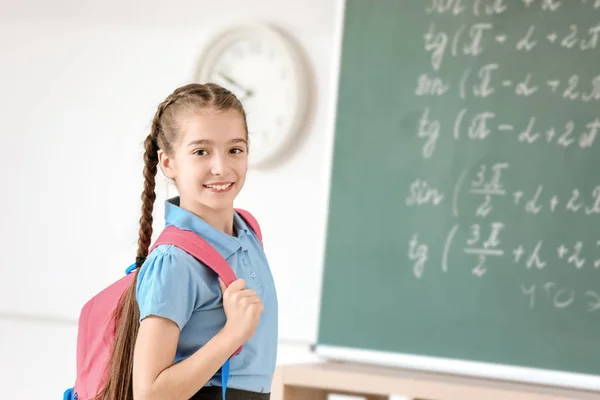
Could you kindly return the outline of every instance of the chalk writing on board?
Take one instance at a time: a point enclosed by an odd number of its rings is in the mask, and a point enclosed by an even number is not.
[[[507,0],[473,0],[469,2],[465,0],[426,0],[425,12],[428,14],[444,14],[454,16],[458,16],[469,12],[476,16],[489,16],[501,14],[508,9]],[[559,10],[565,0],[519,0],[524,4],[526,8],[532,8],[537,7],[539,10],[547,12],[555,12]],[[600,8],[600,0],[593,0],[593,8]],[[584,4],[588,0],[582,0]]]
[[[583,293],[578,293],[574,290],[560,285],[554,282],[549,281],[539,285],[531,284],[525,284],[521,285],[521,292],[528,300],[528,305],[530,309],[534,309],[538,301],[545,301],[553,307],[557,309],[566,309],[572,306],[580,305],[588,312],[600,312],[600,297],[596,291],[591,290],[587,290]]]
[[[454,15],[459,15],[463,13],[466,9],[466,7],[461,0],[431,0],[430,4],[425,8],[425,13],[451,13]]]
[[[491,63],[484,66],[479,69],[478,76],[480,78],[480,82],[473,86],[472,92],[475,97],[485,98],[491,96],[495,91],[494,87],[491,86],[492,73],[498,69],[499,65],[495,63]],[[461,86],[464,86],[466,82],[466,79],[461,82]],[[464,88],[461,92],[464,92]]]
[[[588,312],[599,311],[600,309],[600,297],[596,292],[589,290],[584,295],[588,297]]]
[[[415,93],[418,96],[441,96],[447,92],[450,88],[450,84],[445,84],[441,78],[437,77],[431,77],[425,73],[419,76]]]
[[[493,222],[485,227],[479,224],[473,224],[469,226],[469,231],[463,251],[467,254],[476,256],[471,272],[474,277],[481,278],[485,276],[489,269],[485,261],[490,257],[501,257],[505,255],[500,238],[502,230],[506,228],[503,222]],[[585,244],[580,240],[570,245],[562,244],[555,249],[558,255],[556,259],[565,262],[563,266],[547,262],[549,254],[543,255],[544,241],[539,239],[532,249],[527,249],[521,244],[511,251],[515,266],[522,262],[527,269],[538,270],[549,268],[564,268],[564,265],[571,265],[576,270],[584,268],[587,260],[583,254]],[[565,287],[559,287],[555,282],[547,282],[542,285],[533,284],[529,285],[521,285],[521,292],[528,298],[530,309],[534,308],[536,299],[547,300],[554,308],[565,309],[571,306],[577,298],[581,299],[586,298],[587,312],[600,312],[600,296],[594,290],[587,290],[582,296]],[[414,276],[420,279],[423,275],[425,266],[429,256],[429,249],[427,245],[421,242],[418,235],[414,233],[409,244],[409,259],[414,262],[412,267]],[[442,272],[448,272],[448,258],[451,251],[453,240],[459,229],[459,225],[455,224],[449,232],[446,238],[441,262]],[[600,256],[589,267],[600,268]],[[596,241],[595,246],[600,254],[600,241]]]
[[[574,303],[576,296],[575,290],[559,287],[555,282],[547,282],[540,286],[536,285],[521,285],[521,290],[523,294],[529,298],[529,306],[532,310],[535,306],[536,297],[541,297],[545,300],[550,301],[553,306],[558,309],[564,309],[569,307]]]
[[[425,51],[431,52],[431,62],[432,66],[435,71],[439,70],[445,54],[446,48],[448,41],[448,35],[442,32],[436,33],[434,24],[432,24],[427,32],[424,37],[425,41]]]
[[[543,241],[539,240],[536,244],[532,252],[527,257],[526,251],[523,245],[518,245],[512,252],[514,259],[514,263],[517,264],[520,262],[523,256],[526,256],[525,263],[527,269],[534,267],[539,270],[544,268],[547,266],[547,262],[542,259],[540,253],[541,249],[543,245]]]
[[[562,5],[562,1],[560,0],[542,0],[541,10],[556,11]]]
[[[526,282],[515,281],[513,296],[523,295],[524,307],[531,309],[550,307],[557,310],[575,310],[600,313],[600,291],[598,285],[574,289],[572,274],[600,273],[600,238],[582,234],[577,228],[567,234],[549,231],[536,237],[537,228],[527,231],[536,220],[546,224],[548,216],[554,220],[600,218],[600,184],[557,176],[563,183],[557,184],[549,177],[538,176],[521,165],[492,157],[495,153],[489,151],[496,143],[532,154],[532,162],[543,159],[537,156],[544,151],[567,160],[575,160],[590,156],[600,129],[600,114],[593,112],[579,115],[556,112],[551,108],[595,107],[600,101],[600,73],[580,72],[576,63],[561,71],[557,63],[547,70],[531,68],[528,60],[552,52],[562,58],[572,59],[577,52],[599,51],[600,25],[597,19],[590,24],[569,20],[567,15],[555,26],[532,19],[514,30],[503,18],[489,18],[511,10],[523,16],[555,13],[572,3],[562,0],[425,0],[423,10],[430,20],[422,27],[422,68],[412,75],[414,94],[422,105],[416,130],[422,162],[430,165],[438,150],[447,146],[471,146],[474,152],[487,149],[474,159],[484,160],[452,173],[452,179],[446,182],[422,172],[408,180],[404,201],[407,207],[436,208],[436,212],[451,211],[452,219],[441,235],[421,231],[408,238],[408,256],[414,277],[423,280],[426,264],[439,269],[441,273],[466,273],[480,282],[496,279],[498,272],[513,269],[526,271]],[[579,0],[581,6],[600,11],[600,0]],[[522,228],[503,218],[506,212],[526,222]],[[528,110],[527,102],[547,101],[548,109],[537,107]],[[513,100],[519,111],[511,115],[503,105]],[[494,57],[507,51],[518,57]],[[429,250],[442,245],[441,253]],[[465,266],[464,254],[471,257]],[[515,62],[521,59],[526,61],[521,65]],[[453,265],[455,257],[462,262]],[[457,70],[455,64],[465,65]]]
[[[481,0],[476,0],[473,4],[473,12],[475,16],[479,16],[483,14],[487,16],[493,15],[497,15],[501,14],[507,10],[507,5],[505,4],[505,0],[493,0],[490,4],[486,4],[482,11],[481,4]]]
[[[492,29],[492,24],[488,23],[477,23],[467,26],[463,25],[459,28],[451,35],[442,31],[438,31],[433,22],[424,36],[424,50],[431,53],[431,64],[435,72],[439,70],[446,54],[449,50],[452,56],[465,55],[475,57],[483,53],[484,49],[482,44],[485,33]]]
[[[555,267],[559,265],[562,268],[569,266],[575,270],[580,270],[583,268],[600,269],[600,241],[594,245],[581,240],[577,240],[573,243],[562,243],[557,246],[550,246],[545,244],[543,240],[538,240],[533,249],[526,249],[521,243],[512,250],[512,258],[515,265],[523,264],[528,269],[540,270],[545,268],[549,265],[547,260],[552,259]]]
[[[517,138],[519,142],[530,144],[544,140],[549,143],[554,141],[557,145],[565,148],[573,145],[582,148],[588,148],[592,147],[598,134],[600,126],[600,119],[597,118],[590,122],[585,124],[583,128],[576,125],[574,121],[567,121],[562,128],[550,127],[537,128],[537,117],[530,117],[529,121],[525,129],[519,132]]]
[[[427,139],[422,150],[422,154],[425,159],[430,158],[435,150],[437,140],[440,134],[440,122],[436,120],[429,120],[429,108],[426,108],[422,114],[420,121],[419,119],[418,137]]]
[[[492,210],[492,196],[504,196],[507,194],[501,182],[502,172],[508,168],[508,164],[504,162],[495,163],[490,166],[486,164],[480,164],[476,173],[475,180],[470,181],[469,195],[480,195],[484,197],[483,201],[477,208],[475,212],[476,216],[485,217],[489,215]],[[452,208],[454,217],[458,217],[459,204],[458,203],[461,189],[468,171],[464,170],[461,174],[454,187],[453,192],[453,201]]]
[[[507,10],[508,7],[505,0],[490,0],[486,1],[478,0],[473,0],[470,8],[466,1],[460,0],[428,0],[428,4],[425,9],[425,12],[429,14],[435,13],[440,14],[447,14],[457,16],[467,12],[471,12],[476,16],[490,16],[500,14]]]
[[[479,166],[479,170],[476,175],[478,180],[472,180],[470,186],[469,193],[473,195],[481,195],[484,197],[484,201],[479,205],[474,214],[479,217],[487,217],[493,209],[491,204],[493,196],[502,196],[506,195],[506,192],[501,182],[500,183],[502,172],[508,167],[508,163],[494,163],[488,171],[488,165],[484,164]],[[491,177],[487,180],[489,174]]]
[[[580,79],[578,75],[571,75],[568,79],[566,83],[566,88],[562,92],[562,98],[569,100],[581,100],[585,102],[600,99],[600,76],[596,76],[591,79],[590,85],[592,86],[591,89],[583,88],[583,90],[590,90],[588,93],[581,92],[582,88],[580,86]],[[560,80],[554,80],[550,82],[554,83],[553,84],[557,83],[556,90],[560,84]],[[547,84],[550,86],[550,83]]]
[[[449,232],[446,238],[444,249],[442,257],[442,271],[447,273],[448,269],[448,259],[452,243],[455,235],[459,228],[459,224],[455,224],[451,230]]]
[[[413,273],[416,278],[421,278],[423,274],[426,262],[428,258],[428,246],[419,242],[418,234],[414,234],[411,239],[409,245],[409,249],[408,256],[411,261],[414,261],[413,268]]]
[[[558,33],[554,31],[548,34],[542,34],[536,35],[536,26],[530,25],[526,34],[517,41],[515,46],[516,50],[521,51],[530,52],[538,45],[539,39],[546,40],[549,44],[559,46],[562,48],[580,50],[584,51],[596,49],[598,42],[598,37],[600,33],[600,24],[594,26],[587,29],[581,29],[576,25],[570,24],[567,32]]]
[[[590,78],[583,79],[576,73],[562,79],[540,79],[531,72],[524,73],[521,78],[516,80],[503,78],[501,65],[494,63],[490,63],[480,67],[474,72],[469,67],[463,70],[457,85],[459,99],[465,99],[471,96],[478,98],[488,98],[501,89],[510,89],[518,97],[530,97],[540,93],[557,95],[564,100],[585,102],[596,101],[600,100],[600,74]],[[434,74],[422,73],[417,78],[415,93],[419,96],[441,96],[450,92],[451,84],[444,81]]]
[[[428,14],[444,14],[452,16],[459,16],[466,13],[471,13],[476,16],[489,16],[501,14],[507,10],[509,6],[506,0],[474,0],[470,1],[462,0],[426,0],[425,12]],[[526,8],[536,8],[545,12],[557,12],[566,0],[520,0]],[[595,9],[600,8],[600,0],[589,0],[590,5]],[[580,0],[587,4],[588,0]],[[577,0],[568,0],[572,2]]]
[[[415,205],[423,205],[428,204],[439,205],[443,201],[444,197],[444,193],[435,188],[430,185],[424,180],[417,179],[410,185],[409,194],[405,203],[410,206]]]
[[[525,36],[518,40],[515,46],[517,50],[529,52],[530,51],[537,45],[537,41],[532,39],[535,30],[535,26],[530,26]]]
[[[554,193],[544,193],[544,185],[539,184],[533,192],[527,192],[523,190],[515,190],[512,194],[512,201],[515,206],[519,206],[524,205],[524,212],[532,214],[538,214],[545,210],[552,213],[558,210],[565,211],[576,214],[595,215],[600,214],[600,185],[596,186],[588,193],[584,193],[579,189],[574,189],[569,193],[561,197]]]
[[[484,53],[490,46],[484,47],[483,43],[486,36],[492,32],[494,26],[489,23],[477,23],[469,25],[462,25],[453,32],[445,32],[437,29],[435,24],[431,23],[428,30],[424,35],[424,49],[430,56],[430,62],[434,71],[439,71],[446,56],[450,55],[451,57],[468,56],[476,57]],[[523,35],[515,39],[514,48],[520,52],[533,52],[541,44],[539,40],[544,40],[549,45],[569,50],[586,51],[595,50],[598,45],[600,33],[600,23],[588,28],[581,28],[571,23],[567,32],[536,33],[536,25],[531,25]],[[503,46],[509,39],[508,34],[493,34],[493,39],[499,46]]]
[[[581,202],[580,197],[581,197],[580,192],[577,188],[572,191],[572,195],[569,200],[566,206],[567,210],[574,212],[578,212],[579,210],[584,209],[584,204]]]
[[[488,256],[500,256],[504,255],[504,250],[500,246],[500,232],[506,226],[501,222],[494,222],[490,224],[489,231],[486,235],[487,239],[482,242],[482,230],[480,224],[472,224],[470,228],[470,235],[466,242],[467,247],[462,250],[467,254],[478,256],[478,260],[477,264],[472,270],[472,274],[478,277],[482,277],[487,271],[485,264]]]
[[[460,81],[459,97],[464,100],[469,95],[480,98],[487,98],[496,92],[498,88],[507,88],[514,90],[514,94],[519,97],[530,97],[537,93],[541,93],[542,89],[547,86],[548,90],[545,94],[556,94],[565,100],[587,102],[600,100],[600,75],[583,80],[577,73],[563,79],[549,79],[545,81],[536,77],[533,72],[525,72],[518,81],[502,78],[502,67],[496,63],[491,63],[480,67],[474,77],[469,68],[463,71]],[[474,79],[480,79],[472,84]]]
[[[581,269],[586,263],[586,259],[581,257],[581,252],[583,244],[580,240],[574,244],[572,253],[566,258],[568,263],[574,265],[577,269]],[[569,249],[562,245],[559,248],[559,259],[564,259],[567,255]]]
[[[590,121],[577,123],[571,120],[567,121],[562,125],[552,126],[535,116],[529,117],[526,123],[519,124],[506,122],[503,117],[491,111],[484,111],[471,114],[467,108],[462,108],[457,114],[451,126],[443,127],[441,121],[435,118],[431,110],[428,106],[422,113],[418,125],[418,137],[425,140],[422,149],[423,158],[428,159],[432,157],[435,151],[437,142],[441,135],[445,136],[451,132],[453,140],[460,140],[464,138],[475,141],[487,139],[493,135],[508,132],[514,134],[506,137],[524,145],[538,145],[544,143],[563,148],[577,147],[583,149],[589,149],[593,147],[600,130],[600,118],[596,118]]]
[[[504,176],[509,170],[508,162],[480,163],[470,175],[467,171],[463,171],[453,190],[452,209],[458,209],[458,204],[460,189],[466,180],[468,184],[467,193],[471,196],[483,196],[485,200],[474,210],[477,217],[488,217],[492,210],[492,200],[495,196],[501,199],[507,198],[516,206],[522,206],[525,212],[535,216],[547,208],[553,212],[559,204],[564,204],[564,211],[583,212],[589,215],[600,214],[600,184],[592,190],[587,203],[582,198],[581,190],[575,189],[562,202],[558,195],[546,196],[550,200],[542,201],[545,186],[540,184],[529,194],[522,190],[513,191],[510,196],[503,183]],[[501,236],[506,227],[502,221],[495,221],[488,224],[471,224],[468,228],[468,234],[463,252],[476,257],[472,273],[475,277],[483,277],[488,270],[486,263],[488,257],[503,257],[506,250],[502,248]],[[556,247],[556,260],[577,270],[584,268],[587,264],[596,269],[600,268],[600,240],[594,243],[598,253],[593,261],[584,254],[586,245],[582,240],[572,244],[564,243]],[[538,240],[533,247],[528,249],[521,244],[512,249],[512,257],[515,265],[523,263],[527,269],[541,270],[548,267],[548,258],[553,255],[544,252],[544,240]],[[406,201],[407,205],[442,205],[446,195],[421,178],[412,181]],[[409,260],[414,261],[413,270],[416,277],[421,277],[428,257],[428,246],[420,242],[418,236],[414,235],[409,244]],[[442,271],[448,272],[448,260],[454,238],[459,228],[457,223],[447,234],[441,262]],[[455,217],[459,211],[454,211]]]
[[[580,50],[584,51],[589,50],[594,50],[598,43],[598,36],[600,33],[600,24],[594,26],[587,29],[582,29],[576,25],[572,24],[568,27],[568,32],[559,34],[555,31],[545,35],[547,41],[552,44],[556,44],[563,48],[570,49]],[[561,34],[565,35],[561,38]]]

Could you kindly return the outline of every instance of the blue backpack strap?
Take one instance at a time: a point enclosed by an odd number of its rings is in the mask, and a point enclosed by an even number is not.
[[[222,393],[222,400],[226,400],[226,395],[227,385],[229,378],[230,364],[230,360],[228,359],[221,368],[221,373]]]
[[[66,390],[63,395],[63,400],[77,400],[77,397],[75,393],[74,392],[74,388],[70,388]]]
[[[125,272],[126,275],[131,273],[132,272],[137,268],[137,265],[138,264],[134,263],[132,264],[128,267],[127,268]]]

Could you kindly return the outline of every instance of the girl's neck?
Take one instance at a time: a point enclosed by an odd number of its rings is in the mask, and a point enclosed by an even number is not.
[[[233,207],[215,210],[199,204],[190,204],[181,199],[180,202],[180,207],[193,213],[215,228],[229,235],[234,236],[233,223],[233,219],[234,215],[233,211]]]

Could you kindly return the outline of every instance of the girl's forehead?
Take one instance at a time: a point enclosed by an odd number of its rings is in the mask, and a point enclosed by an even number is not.
[[[228,142],[233,139],[246,137],[246,130],[244,121],[242,115],[238,112],[234,110],[221,111],[207,110],[197,114],[190,114],[184,117],[182,124],[182,140],[185,144],[192,140],[209,140],[216,143],[223,142]]]

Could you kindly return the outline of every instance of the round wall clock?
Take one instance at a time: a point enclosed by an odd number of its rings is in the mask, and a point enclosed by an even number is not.
[[[229,89],[238,97],[246,110],[250,144],[249,155],[249,165],[260,165],[277,157],[293,140],[301,130],[308,106],[308,72],[301,56],[294,43],[277,30],[266,25],[258,24],[248,24],[234,27],[224,31],[215,37],[208,45],[201,58],[196,79],[202,83],[213,82]]]

